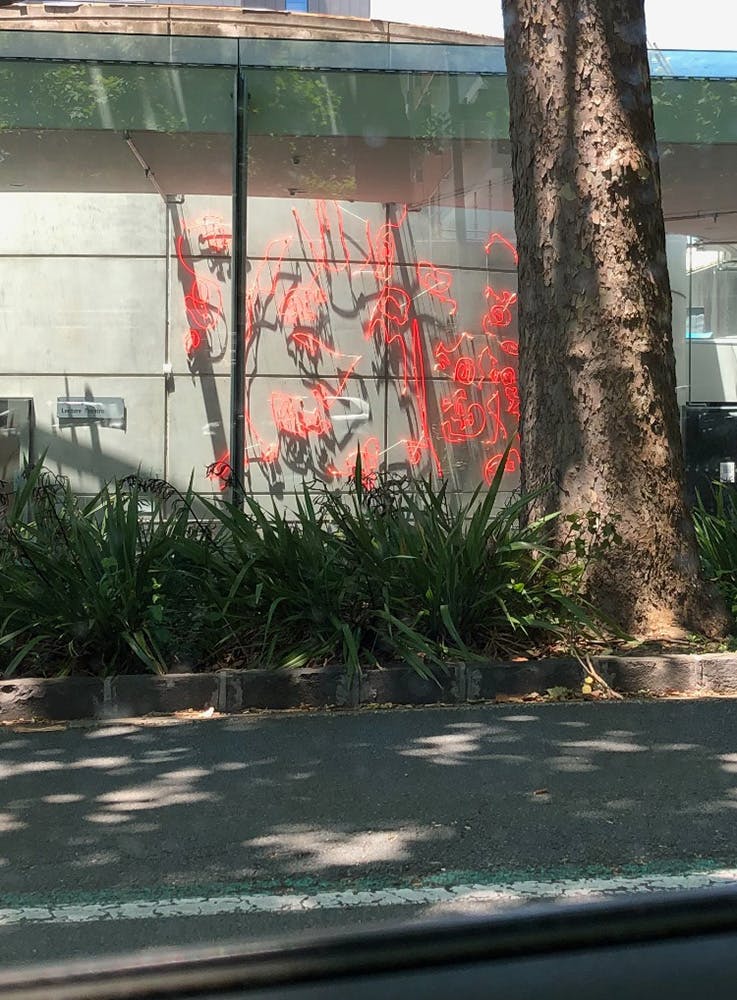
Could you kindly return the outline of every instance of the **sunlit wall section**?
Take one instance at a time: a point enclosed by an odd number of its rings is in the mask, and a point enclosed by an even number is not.
[[[0,68],[0,341],[3,351],[0,398],[30,398],[33,417],[33,451],[81,493],[93,493],[104,480],[138,472],[186,487],[192,475],[198,490],[216,489],[205,470],[227,450],[229,390],[232,71],[147,67],[17,63]]]
[[[484,78],[430,74],[372,74],[251,71],[249,75],[247,348],[247,485],[255,495],[289,496],[306,481],[341,482],[353,473],[359,451],[364,479],[383,469],[444,478],[456,492],[467,493],[491,477],[507,444],[511,444],[505,487],[516,485],[518,468],[517,417],[516,261],[507,142],[497,97]]]

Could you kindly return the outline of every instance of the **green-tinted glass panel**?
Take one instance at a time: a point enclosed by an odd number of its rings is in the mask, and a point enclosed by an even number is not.
[[[379,135],[385,137],[407,137],[430,141],[442,137],[450,138],[462,136],[477,139],[506,138],[508,134],[508,113],[506,83],[503,78],[477,75],[451,76],[443,74],[367,74],[282,70],[249,72],[249,132],[260,135]]]
[[[653,79],[652,87],[656,128],[659,141],[682,143],[728,143],[737,142],[737,80],[663,79]]]
[[[0,64],[0,128],[89,129],[143,130],[161,132],[221,132],[230,130],[232,119],[230,95],[232,70],[183,67],[118,66],[87,64],[12,63]]]

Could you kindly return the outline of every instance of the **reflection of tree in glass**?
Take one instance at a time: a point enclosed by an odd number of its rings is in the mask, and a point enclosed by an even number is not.
[[[352,197],[356,189],[354,158],[344,138],[346,134],[343,112],[343,95],[327,74],[286,71],[261,75],[249,94],[249,134],[285,140],[284,157],[291,160],[290,173],[293,179],[287,185],[297,194],[306,193],[313,197],[346,198]],[[272,159],[260,154],[260,142],[249,141],[248,158],[249,183],[256,186],[260,182],[273,185],[274,180]]]
[[[445,111],[438,111],[430,109],[426,114],[420,134],[423,147],[427,153],[440,154],[446,149],[447,137],[452,135],[453,124],[450,114]]]
[[[197,131],[230,131],[231,115],[224,100],[224,76],[220,71],[126,66],[114,67],[72,64],[48,66],[19,63],[10,68],[0,68],[0,128],[124,129],[174,132],[189,131],[193,124]]]
[[[332,86],[325,74],[308,73],[286,70],[268,74],[264,86],[253,88],[249,95],[249,121],[260,134],[278,135],[296,132],[298,122],[304,134],[342,134],[340,115],[343,96]],[[289,130],[283,127],[288,122]]]
[[[657,134],[661,140],[694,142],[698,143],[731,142],[737,141],[737,118],[733,112],[737,99],[737,82],[721,80],[673,80],[653,79],[652,86],[654,111]]]

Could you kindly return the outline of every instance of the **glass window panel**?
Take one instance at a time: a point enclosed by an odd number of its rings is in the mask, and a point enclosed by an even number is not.
[[[397,71],[504,74],[504,51],[501,45],[451,45],[403,42],[336,40],[274,39],[242,39],[241,44],[241,63],[247,67],[277,67],[302,69],[389,70]]]
[[[449,45],[397,42],[390,44],[390,68],[394,70],[407,70],[431,72],[501,74],[505,74],[504,45]]]
[[[659,145],[663,208],[668,236],[668,260],[673,302],[673,339],[676,358],[679,403],[737,401],[737,283],[733,269],[737,242],[737,205],[734,194],[734,178],[737,173],[737,133],[732,110],[737,93],[735,80],[661,80],[654,81],[654,106]]]
[[[454,489],[468,492],[492,474],[506,443],[515,436],[519,403],[516,372],[516,273],[508,143],[498,78],[478,75],[325,73],[276,70],[249,73],[247,365],[250,390],[247,455],[256,489],[263,491],[266,477],[275,492],[293,490],[298,477],[329,480],[361,451],[363,471],[383,468],[449,477]],[[337,427],[341,433],[341,466],[332,455]],[[292,378],[289,399],[273,382]],[[510,460],[510,486],[518,468]]]
[[[39,60],[46,59],[80,61],[147,63],[188,63],[198,65],[237,65],[239,40],[235,38],[197,37],[170,35],[141,35],[129,34],[9,30],[0,32],[0,58]]]
[[[691,79],[687,80],[670,80],[660,79],[653,81],[652,87],[654,111],[657,134],[660,142],[709,144],[716,143],[737,142],[737,115],[733,112],[737,102],[737,81]]]
[[[0,249],[3,278],[0,330],[4,358],[0,397],[32,399],[34,448],[81,493],[94,492],[105,480],[141,470],[185,489],[193,473],[196,489],[217,490],[205,470],[228,450],[229,407],[232,70],[15,62],[0,65]]]
[[[701,51],[653,49],[650,53],[651,74],[668,77],[691,77],[734,78],[737,74],[737,58],[734,51]]]
[[[384,41],[360,42],[349,40],[262,39],[241,39],[241,64],[248,68],[272,67],[304,69],[317,69],[388,70],[390,57],[389,46]]]

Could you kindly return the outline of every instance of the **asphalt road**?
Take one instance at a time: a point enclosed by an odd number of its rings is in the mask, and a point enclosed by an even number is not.
[[[467,886],[480,891],[475,907],[509,905],[500,885],[532,899],[540,887],[573,884],[599,887],[737,868],[737,701],[533,704],[349,713],[257,715],[196,721],[160,720],[44,730],[0,729],[0,965],[12,965],[127,950],[288,934],[295,930],[434,914],[449,909],[446,891],[460,893],[457,908],[473,909]]]

